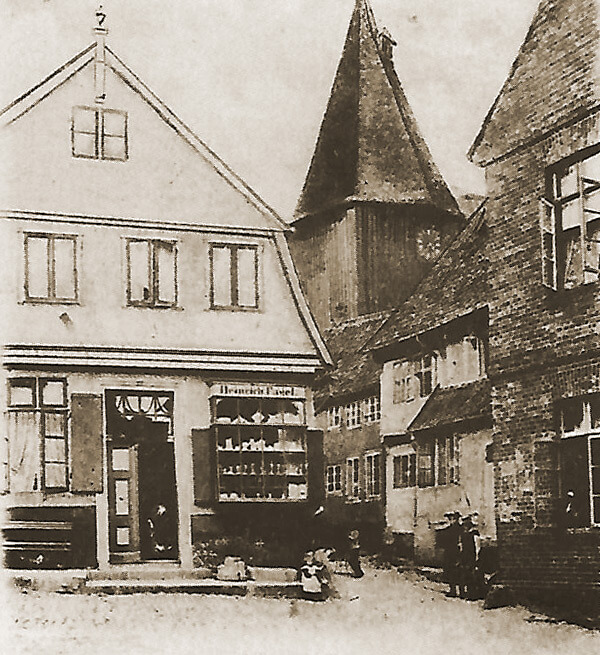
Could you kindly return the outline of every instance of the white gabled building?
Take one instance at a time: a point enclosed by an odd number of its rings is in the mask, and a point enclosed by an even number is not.
[[[112,563],[170,559],[191,568],[194,541],[231,531],[285,542],[291,526],[300,529],[322,494],[322,439],[314,427],[310,384],[313,374],[330,360],[302,295],[284,237],[287,225],[132,72],[105,43],[106,29],[98,25],[95,42],[0,112],[3,163],[0,214],[4,280],[0,291],[3,389],[5,498],[10,521],[4,530],[8,566],[108,566]]]

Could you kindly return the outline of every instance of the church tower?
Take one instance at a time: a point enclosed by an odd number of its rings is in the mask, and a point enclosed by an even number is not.
[[[425,274],[443,247],[460,228],[464,219],[452,194],[442,177],[420,132],[395,70],[392,57],[395,42],[387,30],[378,29],[368,0],[357,0],[310,166],[295,212],[290,245],[303,288],[313,313],[321,329],[358,316],[393,308],[401,303]]]

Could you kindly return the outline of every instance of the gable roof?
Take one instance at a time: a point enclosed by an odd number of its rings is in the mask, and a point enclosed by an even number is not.
[[[368,340],[386,320],[390,313],[385,312],[376,314],[364,315],[337,325],[326,330],[324,337],[333,361],[334,368],[319,375],[315,383],[314,390],[317,412],[328,406],[330,398],[357,398],[368,391],[378,389],[381,367],[373,358],[370,352],[366,352],[363,347]]]
[[[506,80],[490,109],[468,153],[469,159],[480,166],[485,166],[523,144],[542,137],[552,128],[585,115],[600,105],[600,91],[598,61],[598,35],[600,16],[600,0],[541,0],[530,27]]]
[[[142,97],[167,124],[185,141],[232,187],[251,205],[265,217],[270,225],[270,229],[281,230],[289,230],[289,225],[261,198],[205,143],[167,106],[149,88],[107,45],[105,48],[106,66]],[[94,61],[96,43],[93,43],[0,111],[0,126],[4,127],[16,121],[80,71]]]
[[[296,209],[296,220],[330,206],[350,200],[431,205],[448,212],[459,213],[457,203],[442,177],[420,132],[391,60],[383,51],[379,32],[368,0],[357,0],[310,166]]]
[[[430,271],[407,300],[391,314],[389,318],[370,339],[366,347],[370,350],[381,350],[389,347],[402,340],[450,322],[487,306],[488,302],[488,262],[485,248],[487,231],[485,221],[485,201],[472,215],[463,229],[440,256]]]
[[[265,218],[264,228],[242,228],[273,239],[286,282],[303,326],[309,337],[323,365],[331,364],[331,358],[302,293],[295,269],[283,233],[290,228],[275,212],[165,105],[113,51],[105,47],[106,65],[116,76],[143,98],[165,123],[169,126],[206,162],[231,187],[238,193],[233,197],[244,199]],[[96,43],[93,43],[0,111],[0,126],[4,128],[17,121],[81,71],[94,63]],[[101,221],[105,224],[124,226],[132,224],[137,227],[148,225],[153,228],[163,228],[174,224],[169,222],[143,219],[59,213],[39,211],[0,210],[2,214],[14,217],[43,216],[52,220],[84,220]],[[187,229],[192,224],[176,223],[178,228]],[[205,226],[218,231],[221,226]],[[237,225],[232,229],[240,230]]]

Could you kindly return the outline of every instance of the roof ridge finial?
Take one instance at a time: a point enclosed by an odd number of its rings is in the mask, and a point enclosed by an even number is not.
[[[98,32],[106,34],[108,31],[106,27],[104,27],[104,23],[108,15],[103,11],[103,6],[99,4],[99,6],[95,13],[96,23],[94,28],[94,32],[98,33]]]

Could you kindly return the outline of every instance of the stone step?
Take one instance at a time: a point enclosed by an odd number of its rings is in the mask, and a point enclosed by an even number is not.
[[[276,596],[297,597],[301,588],[299,583],[263,582],[248,581],[236,582],[223,581],[212,579],[176,579],[160,579],[90,580],[86,581],[81,591],[89,593],[98,593],[118,595],[123,594],[150,593],[176,593],[213,594],[241,596],[251,595],[262,596]]]
[[[169,564],[152,565],[145,563],[140,564],[120,565],[111,566],[109,570],[91,570],[87,572],[87,579],[90,580],[108,581],[113,580],[150,580],[203,579],[212,577],[212,572],[208,569],[199,568],[190,570],[181,568],[177,563]]]
[[[199,568],[193,569],[183,569],[176,563],[141,563],[139,564],[116,565],[107,570],[89,570],[87,576],[88,580],[176,580],[180,579],[187,580],[204,580],[215,576],[210,569]],[[264,583],[291,583],[296,581],[297,573],[295,569],[289,568],[249,567],[249,580]],[[238,582],[235,580],[223,582]]]

